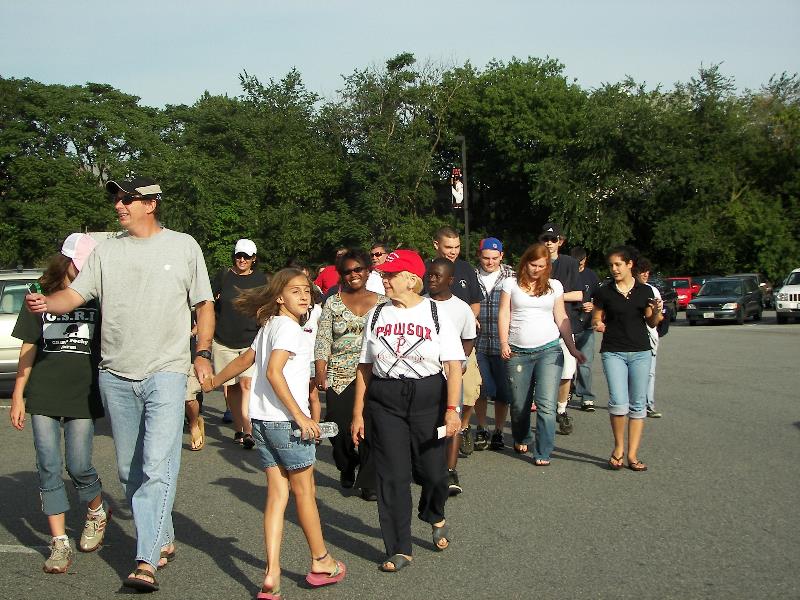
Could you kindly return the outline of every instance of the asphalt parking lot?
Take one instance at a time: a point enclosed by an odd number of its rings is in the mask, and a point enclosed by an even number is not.
[[[619,598],[800,598],[800,519],[796,518],[800,476],[800,324],[776,325],[773,311],[760,324],[688,326],[680,316],[661,346],[657,378],[657,405],[665,416],[646,423],[641,458],[651,467],[645,474],[604,468],[612,447],[605,405],[607,394],[598,356],[595,361],[595,384],[600,406],[594,414],[573,410],[575,433],[557,437],[553,465],[541,469],[510,451],[476,453],[458,463],[464,494],[448,502],[447,513],[453,539],[450,550],[434,553],[428,526],[414,522],[415,563],[399,574],[382,574],[375,568],[383,553],[375,506],[340,488],[327,443],[318,453],[318,500],[330,551],[348,565],[345,581],[325,590],[309,590],[304,582],[309,554],[292,509],[287,514],[282,560],[284,598]],[[162,587],[156,598],[253,598],[264,568],[262,519],[266,483],[253,454],[231,444],[231,427],[221,424],[222,395],[214,392],[205,401],[207,444],[201,452],[185,451],[174,515],[179,558],[157,576]],[[115,509],[103,549],[91,555],[80,554],[66,575],[44,575],[40,568],[49,538],[40,508],[30,428],[21,433],[10,428],[7,408],[0,409],[0,598],[112,598],[126,593],[119,581],[130,571],[134,552],[133,524],[117,481],[112,441],[106,423],[99,422],[94,461]],[[71,537],[79,537],[83,513],[77,507],[66,516]]]

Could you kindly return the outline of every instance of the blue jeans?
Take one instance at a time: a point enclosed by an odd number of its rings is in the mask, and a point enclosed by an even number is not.
[[[655,401],[654,397],[655,379],[656,363],[657,355],[653,353],[650,368],[648,382],[648,387],[646,399],[646,404],[648,409],[655,410]]]
[[[31,422],[40,486],[40,494],[43,513],[49,516],[65,513],[70,507],[62,476],[65,454],[67,471],[77,491],[81,502],[88,502],[101,494],[101,482],[92,463],[92,452],[94,432],[94,421],[90,419],[75,419],[65,418],[63,424],[64,432],[65,452],[62,456],[61,443],[61,418],[32,414]]]
[[[99,381],[101,395],[107,416],[110,420],[115,444],[119,478],[132,509],[137,535],[137,561],[145,561],[156,568],[161,548],[175,540],[171,513],[174,500],[179,470],[187,378],[185,374],[170,372],[155,373],[140,381],[121,378],[107,371],[100,371]]]
[[[554,446],[557,396],[563,365],[563,354],[559,344],[542,350],[523,354],[514,353],[506,363],[506,371],[512,399],[511,408],[512,435],[515,443],[529,445],[533,439],[530,424],[531,400],[535,401],[537,407],[536,418],[536,433],[534,455],[535,459],[549,460]],[[529,392],[534,386],[533,395]]]
[[[636,352],[605,352],[601,353],[602,362],[609,389],[609,414],[613,416],[627,416],[631,418],[646,418],[646,399],[652,355],[651,350]]]
[[[590,328],[575,335],[575,342],[577,347],[586,357],[586,363],[578,365],[577,370],[575,389],[575,395],[581,398],[583,402],[594,402],[596,396],[592,391],[592,367],[595,350],[595,331]]]
[[[476,358],[481,376],[482,380],[481,391],[481,396],[493,398],[495,402],[510,404],[510,395],[507,384],[507,380],[504,362],[500,355],[490,355],[476,351]]]

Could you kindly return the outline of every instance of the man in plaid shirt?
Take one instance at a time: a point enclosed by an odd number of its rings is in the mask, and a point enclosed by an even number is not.
[[[502,450],[504,446],[502,431],[508,412],[508,408],[511,397],[506,383],[505,366],[500,354],[498,327],[498,312],[501,289],[503,280],[510,277],[514,279],[515,273],[511,267],[502,263],[503,255],[503,244],[498,238],[487,238],[480,241],[479,256],[480,266],[476,271],[483,298],[480,303],[479,321],[480,329],[475,349],[482,380],[481,394],[476,403],[475,408],[478,424],[474,445],[474,450],[484,450],[488,447],[494,450]],[[491,397],[495,402],[495,430],[491,437],[485,427],[486,423],[487,401]],[[462,428],[468,427],[471,412],[465,407],[462,417]]]

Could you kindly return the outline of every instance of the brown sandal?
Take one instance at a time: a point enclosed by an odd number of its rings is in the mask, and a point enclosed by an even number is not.
[[[633,471],[640,472],[647,471],[648,468],[646,464],[645,464],[639,460],[634,461],[628,464],[628,468]]]
[[[624,456],[617,457],[612,454],[608,462],[608,465],[611,470],[621,470],[624,466],[623,460]]]

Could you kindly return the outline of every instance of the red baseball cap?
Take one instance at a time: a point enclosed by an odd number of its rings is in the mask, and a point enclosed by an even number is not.
[[[423,279],[426,271],[425,265],[419,254],[411,250],[403,249],[397,249],[389,254],[384,263],[374,267],[375,270],[390,273],[395,273],[405,271],[412,273]]]

